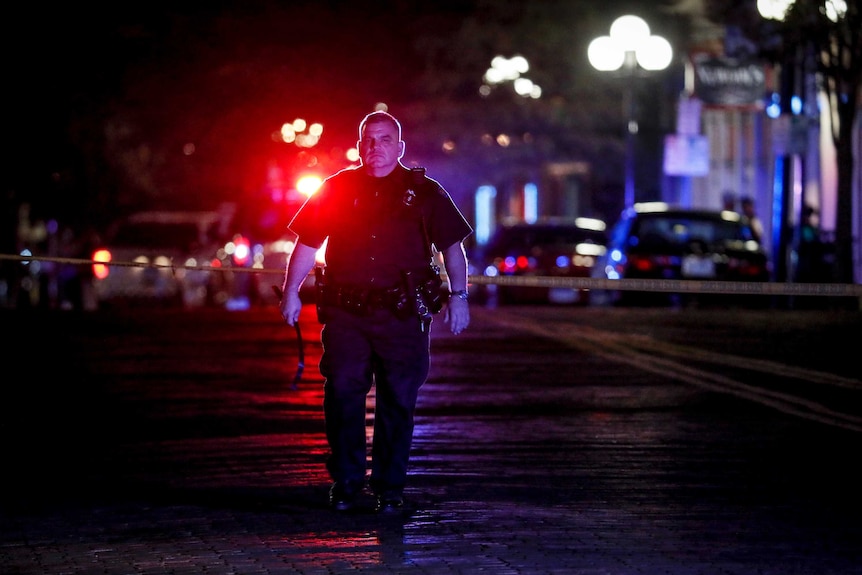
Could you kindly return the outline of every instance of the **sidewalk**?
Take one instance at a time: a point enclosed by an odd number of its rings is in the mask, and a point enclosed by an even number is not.
[[[630,366],[610,364],[583,352],[563,355],[554,342],[534,341],[526,351],[523,336],[494,332],[477,309],[471,333],[435,338],[435,366],[420,402],[406,513],[394,517],[374,515],[370,494],[358,512],[342,516],[327,509],[320,380],[315,368],[308,368],[297,392],[288,388],[295,362],[290,332],[265,312],[220,317],[161,317],[78,319],[54,316],[13,321],[18,338],[12,356],[25,363],[42,357],[47,379],[19,383],[3,410],[2,445],[9,464],[0,501],[0,571],[3,575],[132,574],[234,574],[241,575],[377,573],[837,575],[862,573],[857,472],[815,447],[825,439],[844,456],[858,453],[858,434],[830,429],[809,440],[816,426],[734,400],[695,393],[684,386],[658,381]],[[306,366],[316,366],[320,350],[314,323],[306,322]],[[572,381],[559,385],[562,369]]]

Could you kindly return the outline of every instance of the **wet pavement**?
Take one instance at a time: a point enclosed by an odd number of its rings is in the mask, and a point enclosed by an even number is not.
[[[206,574],[454,573],[534,574],[862,574],[862,535],[858,431],[847,429],[855,414],[826,423],[777,408],[776,390],[751,398],[734,390],[755,381],[790,389],[815,382],[822,395],[804,403],[814,413],[823,405],[851,404],[859,413],[860,372],[835,359],[852,357],[848,339],[862,334],[858,314],[842,315],[787,315],[780,319],[721,314],[675,320],[662,311],[605,316],[601,310],[563,311],[544,308],[509,314],[474,307],[474,326],[456,338],[435,323],[433,370],[420,399],[405,513],[375,516],[369,494],[356,513],[337,514],[326,508],[325,443],[322,426],[318,328],[308,310],[303,319],[307,368],[297,390],[289,389],[297,364],[293,337],[272,308],[238,313],[178,313],[155,311],[134,314],[2,313],[4,331],[15,336],[5,345],[2,420],[4,485],[0,499],[0,574]],[[661,340],[665,354],[661,367],[634,356],[615,361],[607,349],[612,334]],[[715,366],[713,359],[691,353],[668,364],[682,343],[735,359],[736,365]],[[547,329],[552,317],[565,323]]]

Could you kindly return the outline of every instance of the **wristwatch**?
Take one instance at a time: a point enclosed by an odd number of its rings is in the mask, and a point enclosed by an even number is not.
[[[468,298],[468,291],[466,290],[458,290],[450,293],[450,298],[455,297],[457,297],[463,300],[467,300]]]

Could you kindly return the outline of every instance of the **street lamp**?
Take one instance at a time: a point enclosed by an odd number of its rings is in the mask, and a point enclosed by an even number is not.
[[[625,193],[625,207],[634,205],[635,192],[634,171],[634,137],[638,130],[634,112],[634,96],[633,83],[638,70],[657,71],[667,68],[672,60],[672,49],[668,41],[661,36],[651,35],[648,24],[642,19],[633,15],[624,15],[612,22],[609,36],[602,36],[594,39],[588,46],[588,57],[592,66],[599,71],[615,71],[623,69],[626,77],[623,102],[626,118]]]
[[[517,55],[511,58],[506,58],[498,54],[492,60],[491,66],[487,70],[483,78],[485,82],[480,89],[480,94],[486,96],[490,94],[491,86],[511,82],[516,93],[521,97],[537,99],[541,97],[541,88],[522,75],[529,71],[529,63],[523,56]]]

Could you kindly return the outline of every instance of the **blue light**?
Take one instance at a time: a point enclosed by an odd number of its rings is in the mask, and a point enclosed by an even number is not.
[[[779,104],[775,103],[771,103],[767,105],[765,110],[768,117],[774,119],[779,117],[781,113],[781,108]]]
[[[532,223],[536,221],[538,213],[538,189],[535,183],[527,183],[524,187],[524,218],[526,222]]]
[[[765,110],[768,117],[775,119],[779,117],[781,113],[780,96],[777,92],[772,92],[766,102]]]
[[[496,188],[489,185],[481,185],[477,190],[475,196],[476,224],[476,240],[479,245],[484,245],[488,240],[494,224],[494,199],[496,195]]]
[[[803,106],[802,99],[798,96],[794,95],[791,99],[791,110],[794,115],[798,115],[802,112]]]

